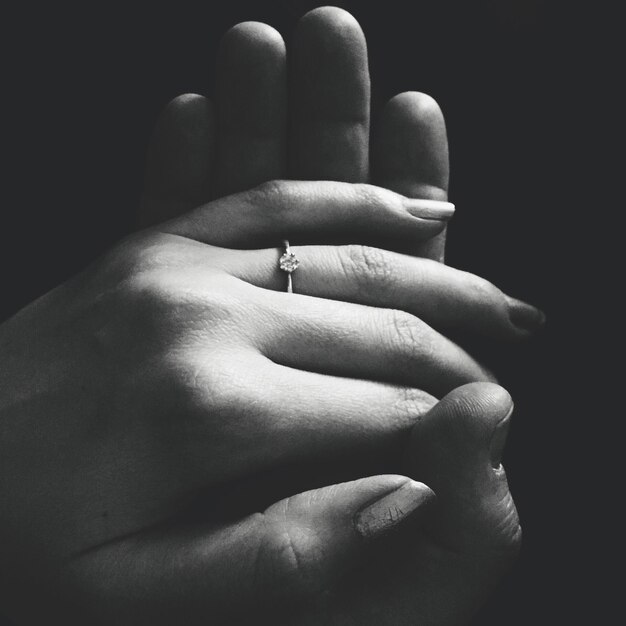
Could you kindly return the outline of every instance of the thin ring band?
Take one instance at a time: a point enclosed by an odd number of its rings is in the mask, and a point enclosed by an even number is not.
[[[300,263],[299,259],[296,256],[291,250],[288,240],[283,240],[284,252],[279,260],[279,268],[287,274],[287,293],[293,293],[292,273],[297,269]]]

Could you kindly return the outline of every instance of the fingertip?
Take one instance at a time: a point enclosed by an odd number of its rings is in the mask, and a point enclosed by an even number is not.
[[[198,94],[192,93],[186,93],[178,96],[171,100],[162,111],[159,122],[161,126],[165,125],[174,132],[197,131],[199,126],[209,126],[212,120],[213,110],[212,102],[207,98]]]
[[[408,196],[446,200],[449,177],[449,159],[447,133],[444,117],[440,106],[430,95],[420,92],[408,91],[396,95],[387,102],[382,111],[377,131],[374,158],[377,179],[383,184]]]
[[[436,494],[434,490],[425,483],[411,479],[410,479],[403,486],[419,503],[419,507],[426,506],[430,506],[436,499]]]
[[[491,440],[496,426],[504,419],[511,415],[513,408],[513,401],[509,393],[501,386],[492,382],[475,382],[460,386],[447,394],[441,400],[423,419],[414,429],[417,444],[431,431],[439,438],[464,449],[483,450],[482,456],[489,453]]]
[[[237,52],[248,49],[252,48],[256,51],[268,56],[275,55],[281,58],[285,55],[285,43],[283,37],[276,29],[265,23],[253,21],[247,21],[236,24],[227,31],[222,38],[221,43],[222,52],[227,51],[233,51]]]
[[[475,416],[481,415],[487,417],[491,420],[499,420],[513,409],[513,399],[507,390],[494,382],[476,382],[462,385],[446,395],[442,402],[450,403],[454,407],[456,412],[466,415]]]
[[[328,36],[353,34],[364,39],[362,28],[354,16],[347,11],[341,8],[333,6],[322,6],[314,9],[303,15],[298,24],[298,28],[312,29],[316,31],[324,31]]]
[[[385,105],[383,109],[383,115],[398,116],[404,119],[411,118],[415,124],[427,125],[438,124],[445,126],[443,113],[437,101],[431,96],[425,93],[413,91],[407,91],[398,94],[391,98]]]
[[[328,62],[334,62],[333,71],[340,71],[338,75],[344,77],[350,84],[356,79],[369,87],[369,73],[367,65],[367,45],[364,33],[358,21],[346,10],[330,6],[325,6],[314,9],[305,14],[296,25],[295,36],[295,47],[298,52],[311,57],[311,61],[319,61],[320,55]]]
[[[191,107],[202,106],[207,102],[207,98],[201,95],[194,93],[186,93],[178,95],[174,98],[166,105],[165,110],[170,111],[185,110]]]
[[[525,302],[509,296],[505,294],[505,298],[508,306],[509,321],[514,327],[516,331],[520,332],[524,335],[530,335],[542,329],[546,321],[546,316],[541,310]]]

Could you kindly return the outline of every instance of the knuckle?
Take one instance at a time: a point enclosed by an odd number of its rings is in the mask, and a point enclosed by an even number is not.
[[[205,352],[194,346],[169,345],[161,351],[156,360],[159,370],[153,384],[151,395],[156,397],[159,409],[155,415],[167,437],[191,464],[199,463],[202,467],[214,469],[220,473],[224,471],[220,450],[232,449],[237,458],[242,450],[247,451],[245,462],[254,464],[257,459],[265,458],[265,453],[274,442],[268,432],[272,430],[263,396],[263,391],[256,387],[248,374],[227,349]],[[218,456],[207,454],[209,450],[214,451]]]
[[[204,362],[188,370],[188,377],[186,387],[191,397],[196,398],[203,407],[208,406],[215,412],[219,414],[229,413],[234,418],[240,415],[242,423],[247,423],[250,428],[256,420],[256,416],[261,412],[258,399],[253,389],[248,383],[251,377],[243,375],[242,367],[239,367],[236,359],[220,358],[220,355],[214,354],[211,360],[210,365]]]
[[[432,343],[428,336],[427,327],[419,318],[400,310],[393,310],[387,313],[387,326],[389,330],[391,347],[396,357],[408,365],[414,365],[416,360],[427,361],[432,357],[433,348]]]
[[[271,208],[278,204],[282,204],[283,197],[286,196],[289,185],[287,181],[281,180],[271,180],[262,183],[248,191],[249,200],[254,204],[266,205]]]
[[[497,326],[503,326],[508,329],[509,321],[508,307],[506,298],[502,291],[491,282],[481,277],[468,273],[467,277],[468,292],[469,296],[467,301],[471,312],[484,324],[491,324],[492,329],[494,324]]]
[[[297,194],[294,193],[294,188],[290,181],[282,180],[272,180],[264,182],[248,191],[245,196],[248,205],[256,210],[261,210],[264,218],[277,225],[282,226],[292,206],[297,205],[298,201]]]
[[[470,275],[472,283],[472,291],[475,300],[475,304],[479,306],[501,301],[501,292],[497,287],[487,280],[481,277],[474,275]]]
[[[211,424],[216,424],[219,429],[221,440],[233,437],[239,441],[253,445],[254,441],[246,441],[256,432],[259,419],[257,401],[241,372],[232,361],[215,352],[209,360],[199,354],[192,348],[173,351],[169,354],[167,370],[167,384],[171,391],[170,396],[174,398],[177,411],[176,432],[184,433],[184,439],[192,450],[198,444],[203,447],[205,438],[199,435],[206,433]],[[201,456],[207,451],[199,450]]]
[[[245,305],[236,289],[232,289],[233,277],[211,268],[198,269],[183,263],[162,246],[156,245],[156,251],[149,246],[134,246],[117,261],[113,279],[105,289],[102,298],[109,313],[110,321],[108,325],[126,334],[133,333],[129,339],[133,345],[149,338],[157,345],[180,345],[205,343],[214,339],[240,337],[239,330],[246,317]]]
[[[171,256],[171,235],[155,231],[146,231],[139,234],[126,238],[116,245],[105,257],[105,273],[114,280],[122,281],[129,277],[150,272],[167,264]]]
[[[282,592],[290,597],[309,598],[316,596],[321,590],[321,583],[315,558],[311,558],[311,554],[320,549],[313,534],[305,528],[286,522],[269,526],[259,550],[257,558],[257,570],[256,575],[262,580],[268,578],[267,574],[271,571],[273,580],[267,581],[277,589],[282,589]]]
[[[370,209],[369,215],[380,215],[381,212],[391,210],[398,212],[404,210],[402,196],[387,189],[369,184],[355,184],[354,189],[359,203],[363,209]],[[366,211],[361,210],[362,214],[367,215]]]
[[[386,299],[389,295],[393,284],[394,268],[390,255],[386,251],[373,247],[353,244],[344,247],[345,254],[341,256],[344,272],[348,278],[355,281],[359,291],[370,298],[375,297],[378,301]]]
[[[182,320],[180,313],[183,303],[177,292],[174,283],[157,270],[151,270],[132,274],[121,282],[116,292],[117,300],[116,304],[119,311],[123,313],[129,328],[139,332],[143,337],[158,338],[160,343],[177,331],[177,326]]]

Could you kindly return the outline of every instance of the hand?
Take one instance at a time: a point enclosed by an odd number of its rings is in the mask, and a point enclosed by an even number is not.
[[[103,546],[95,558],[79,559],[75,566],[81,582],[80,595],[89,607],[89,623],[170,624],[183,619],[185,624],[238,624],[255,622],[280,624],[381,625],[418,624],[422,626],[466,623],[492,589],[519,550],[520,527],[500,460],[512,407],[508,393],[494,385],[471,385],[454,390],[415,426],[407,453],[407,473],[425,478],[436,491],[400,475],[381,475],[305,492],[278,502],[265,510],[234,520],[205,520],[175,528],[159,528]]]
[[[170,103],[160,119],[150,148],[140,223],[144,226],[169,219],[220,195],[244,190],[273,179],[325,179],[358,183],[371,182],[411,197],[446,200],[449,173],[447,136],[443,117],[437,103],[427,95],[414,92],[401,94],[391,99],[378,116],[377,133],[371,138],[372,163],[370,167],[370,82],[365,39],[356,21],[344,11],[328,7],[314,10],[301,19],[294,34],[289,55],[289,76],[285,45],[279,33],[265,24],[250,22],[237,25],[224,36],[217,65],[218,78],[215,102],[197,95],[182,96]],[[441,260],[443,253],[443,233],[433,241],[410,242],[405,251]],[[378,237],[376,247],[385,247],[382,237]]]
[[[209,99],[194,95],[181,96],[170,103],[159,120],[149,153],[140,221],[144,226],[173,217],[225,192],[241,191],[263,182],[287,177],[340,180],[354,182],[370,180],[410,197],[446,200],[449,174],[447,137],[443,116],[435,100],[424,94],[409,91],[391,99],[381,113],[372,143],[373,167],[369,166],[370,138],[370,83],[365,39],[356,21],[344,11],[328,7],[309,12],[300,22],[294,36],[290,59],[291,75],[287,76],[287,55],[282,37],[268,25],[250,22],[237,25],[224,36],[218,61],[218,81],[215,108]],[[351,232],[358,227],[357,213],[351,225],[346,216],[336,216],[343,226],[338,234],[327,230],[326,238],[318,243],[362,243],[443,260],[445,229],[430,232],[427,237],[397,236],[394,240],[384,227],[366,242],[360,233]],[[543,313],[517,300],[507,300],[512,317],[527,337],[543,326]],[[310,243],[287,222],[280,231],[294,243]],[[251,237],[246,246],[251,246],[259,218],[248,221]],[[232,228],[231,215],[225,214],[217,228]],[[258,245],[277,245],[267,237],[258,239]],[[468,346],[468,337],[454,337]],[[483,290],[478,288],[475,296],[480,299]],[[364,210],[372,205],[365,200]],[[223,241],[216,245],[231,245]]]
[[[250,432],[234,433],[222,425],[253,423],[239,393],[231,400],[221,375],[210,398],[197,386],[207,365],[186,357],[202,355],[194,321],[215,309],[233,311],[232,289],[216,290],[211,301],[190,277],[195,273],[215,285],[249,269],[238,252],[191,248],[179,235],[207,241],[212,237],[211,215],[225,215],[213,203],[190,219],[169,224],[162,235],[141,236],[125,244],[89,272],[28,308],[2,329],[4,346],[11,359],[2,383],[2,398],[20,402],[4,402],[0,419],[10,447],[3,451],[2,497],[12,505],[1,532],[8,557],[3,569],[16,593],[7,600],[17,618],[66,600],[65,615],[85,609],[89,621],[168,623],[176,609],[202,621],[219,610],[232,618],[237,610],[255,609],[258,591],[252,581],[249,595],[215,597],[230,574],[239,575],[233,559],[239,549],[254,548],[256,540],[268,540],[268,558],[260,554],[259,566],[272,568],[279,580],[267,575],[269,590],[280,591],[281,573],[290,578],[292,561],[282,559],[285,538],[304,524],[310,529],[330,518],[349,520],[356,511],[408,481],[402,477],[384,476],[315,493],[318,509],[308,506],[306,520],[294,511],[293,521],[282,516],[280,503],[266,512],[267,524],[249,525],[258,515],[228,524],[206,509],[198,519],[197,502],[211,502],[211,486],[233,484],[232,477],[261,467],[265,451],[270,464],[286,462],[290,453],[276,461],[277,435],[283,435],[289,449],[317,455],[311,444],[317,436],[322,460],[342,455],[341,416],[333,413],[331,423],[303,413],[304,424],[280,420],[295,431],[273,427],[271,419]],[[357,428],[356,445],[368,459],[354,463],[363,472],[382,449],[401,445],[399,435],[432,400],[423,390],[397,387],[403,424],[389,416],[390,397],[381,396],[387,415],[370,406],[377,419],[369,435],[355,418],[349,420],[348,428]],[[426,487],[409,483],[401,498],[414,509],[431,494]],[[487,506],[488,515],[471,527],[488,535],[499,518],[497,507]],[[94,328],[105,327],[105,349],[95,354],[87,349]],[[503,559],[490,559],[476,585],[482,592]],[[50,323],[33,352],[24,351],[31,325],[42,329]],[[476,589],[465,595],[452,585],[459,612],[477,600]],[[233,356],[232,332],[208,333]],[[515,335],[501,299],[496,327]],[[350,397],[313,399],[316,410],[327,399],[334,409]],[[351,537],[328,525],[340,556],[340,542]],[[22,607],[20,600],[28,590],[42,601]],[[414,219],[410,232],[423,237],[425,225]],[[270,186],[271,207],[286,190]],[[210,373],[223,372],[220,349]],[[48,493],[41,493],[42,475],[54,482]],[[260,447],[266,427],[272,435],[271,445]],[[236,362],[234,381],[248,380]],[[324,228],[315,223],[310,231],[326,238]],[[276,250],[271,263],[259,272],[275,272]],[[59,595],[44,602],[42,587]],[[257,208],[252,201],[239,198],[241,207]],[[346,434],[345,444],[354,454],[352,435]],[[39,372],[34,382],[20,372]],[[138,303],[136,314],[130,315],[129,302]],[[228,305],[220,308],[220,298],[228,293]],[[329,257],[313,249],[312,259]],[[308,391],[290,383],[287,391]],[[465,545],[470,568],[476,562]],[[295,599],[311,596],[304,587]],[[67,313],[75,319],[74,327],[68,328]],[[105,374],[94,384],[93,371]],[[300,410],[307,402],[294,395]],[[328,558],[333,581],[338,575]],[[132,330],[147,327],[144,337]],[[37,468],[27,461],[38,456]],[[367,405],[367,396],[353,396]],[[372,510],[362,519],[376,519]],[[273,416],[277,405],[267,402]],[[268,196],[268,187],[255,195]],[[33,426],[41,437],[32,439]],[[179,419],[172,422],[173,406]],[[438,559],[446,569],[451,562]],[[399,235],[391,226],[390,238]],[[308,496],[293,503],[310,502]],[[327,215],[342,214],[334,208]]]
[[[403,94],[388,105],[380,127],[383,131],[378,137],[379,175],[377,180],[411,195],[434,194],[434,197],[445,197],[437,186],[426,181],[441,180],[447,185],[447,147],[443,122],[440,112],[431,99],[420,94]],[[241,180],[256,183],[263,179],[262,165],[273,164],[272,158],[262,158],[272,154],[266,145],[254,144],[254,124],[261,128],[267,118],[268,107],[263,107],[258,117],[254,116],[258,95],[262,92],[262,98],[270,99],[272,91],[281,80],[263,82],[263,65],[255,64],[255,69],[261,68],[256,74],[246,73],[246,57],[257,60],[262,54],[263,39],[281,42],[279,38],[263,25],[240,25],[225,37],[221,62],[223,74],[232,75],[231,84],[245,87],[238,92],[222,88],[218,93],[218,102],[222,102],[220,122],[226,114],[232,119],[231,128],[235,129],[242,119],[253,120],[247,131],[233,137],[227,132],[221,134],[222,151],[228,153],[233,142],[238,158],[227,161],[226,165],[218,169],[214,180],[227,175],[229,170],[234,174],[241,170]],[[171,197],[178,197],[190,188],[189,181],[176,176],[183,172],[188,176],[189,172],[197,174],[196,181],[210,180],[210,166],[199,169],[191,164],[198,163],[211,164],[206,154],[213,154],[207,148],[211,143],[212,136],[208,123],[203,127],[197,123],[202,120],[209,101],[196,96],[189,96],[174,101],[163,116],[153,144],[152,162],[148,172],[148,183],[145,206],[150,206],[150,201],[161,201],[166,210],[172,210]],[[311,158],[307,166],[314,172],[325,172],[319,176],[358,181],[360,176],[342,163],[359,163],[359,159],[345,158],[350,152],[350,142],[342,143],[342,135],[333,124],[333,107],[327,106],[326,132],[309,133],[308,141],[314,144],[313,155],[317,146],[323,151],[326,137],[338,147],[332,160]],[[331,87],[323,90],[312,90],[308,95],[314,103],[313,108],[324,109],[321,93],[335,92],[343,95],[344,100],[357,106],[359,102],[366,102],[368,98],[359,98],[366,89],[355,89],[355,83],[344,75],[336,83],[332,83],[334,67],[324,67],[323,61],[320,65],[326,73],[324,80],[330,75]],[[367,67],[363,66],[364,54],[359,54],[361,37],[354,30],[343,37],[328,27],[329,37],[336,36],[338,43],[332,48],[336,51],[344,44],[346,65],[354,61],[354,76],[367,76]],[[459,605],[472,598],[472,594],[467,592],[472,576],[467,574],[458,581],[460,588],[439,605],[440,609],[450,605],[459,615]],[[541,317],[522,305],[515,307],[514,317],[531,328],[540,324]],[[399,588],[405,589],[404,606],[415,611],[415,604],[407,600],[424,586],[412,587],[413,576],[399,579]],[[317,60],[324,57],[320,41],[325,36],[316,32],[317,40],[309,41],[309,55]],[[443,597],[444,584],[429,590],[431,606],[436,602],[432,599]],[[309,25],[317,16],[321,28],[328,13],[317,11],[309,15]],[[296,76],[304,76],[302,83],[311,82],[309,74],[298,67],[299,58],[295,58]],[[354,131],[357,141],[352,142],[353,153],[359,153],[359,136],[363,146],[363,136]],[[300,136],[295,133],[296,141],[292,137],[290,145],[292,152],[298,153]],[[268,178],[284,175],[284,168],[279,167],[265,174]],[[292,100],[298,102],[298,83],[291,84]],[[207,132],[179,132],[191,129],[195,111],[195,129],[202,128]],[[176,171],[170,166],[175,163],[187,163],[187,167]],[[373,603],[385,612],[390,602]],[[205,155],[205,161],[194,158],[194,151]],[[374,243],[379,245],[387,239],[380,234]],[[437,297],[435,293],[421,294],[427,300]],[[284,105],[275,107],[270,111],[277,112],[286,110]],[[280,152],[280,139],[272,146],[276,152]],[[304,177],[307,169],[297,172],[296,177]],[[372,603],[365,603],[366,611],[372,611]],[[296,51],[305,45],[296,40]],[[268,62],[267,71],[271,74],[274,66]],[[336,297],[336,293],[329,292],[320,295]],[[449,564],[443,558],[441,562],[444,570]],[[254,164],[249,161],[258,155],[262,155]],[[495,517],[499,507],[492,503]],[[413,624],[410,612],[404,616]],[[361,156],[368,154],[366,149],[360,151]],[[302,150],[303,157],[307,158],[307,150]],[[355,623],[366,623],[363,617]],[[280,133],[267,134],[280,138]],[[239,171],[235,163],[244,165]],[[219,129],[229,126],[219,123]],[[380,618],[372,623],[384,623]],[[179,204],[186,206],[183,197]],[[162,187],[154,186],[156,180]],[[344,92],[341,85],[348,85]],[[435,254],[435,258],[441,258],[441,254]],[[421,615],[417,609],[413,615]],[[426,253],[422,244],[421,253]],[[481,593],[473,599],[479,600]],[[483,573],[490,573],[488,567]],[[396,623],[386,615],[391,623]],[[256,76],[256,82],[250,83]],[[167,189],[165,196],[162,189]]]
[[[491,299],[475,301],[473,277],[427,260],[359,247],[302,246],[295,249],[303,263],[294,276],[298,294],[283,294],[285,277],[276,269],[278,250],[234,250],[204,243],[224,237],[235,247],[237,231],[247,243],[251,230],[244,228],[251,216],[264,216],[255,231],[268,236],[268,207],[283,207],[279,224],[291,224],[311,240],[337,230],[336,215],[350,216],[362,207],[364,194],[372,204],[360,231],[366,237],[385,226],[391,236],[424,237],[443,224],[411,215],[424,205],[379,188],[328,182],[283,182],[215,201],[163,226],[129,238],[79,276],[24,309],[0,328],[3,363],[0,385],[1,460],[0,499],[7,504],[0,527],[4,604],[18,621],[34,611],[68,615],[86,600],[96,611],[118,606],[122,622],[147,607],[135,597],[118,597],[115,585],[120,582],[131,595],[138,591],[132,569],[118,550],[130,557],[129,541],[152,546],[144,557],[178,561],[186,572],[195,572],[195,555],[189,561],[183,544],[188,532],[199,532],[208,551],[225,547],[222,535],[211,535],[224,512],[220,508],[198,515],[196,506],[213,502],[211,492],[243,477],[295,463],[331,464],[349,455],[354,471],[365,474],[382,459],[399,456],[406,433],[435,403],[435,397],[463,383],[490,379],[489,374],[460,349],[412,314],[385,308],[392,301],[406,302],[424,319],[440,317],[428,302],[416,297],[418,290],[440,293],[444,319],[461,326],[474,317],[462,313],[477,306],[492,323],[481,330],[516,337],[504,295],[490,286]],[[354,503],[398,486],[398,478],[362,482]],[[372,258],[384,268],[403,263],[403,273],[378,283],[370,277]],[[315,297],[330,288],[356,302],[333,301]],[[235,215],[232,232],[218,227],[225,215]],[[246,519],[222,527],[228,537]],[[208,602],[218,601],[209,587],[203,589]],[[417,284],[403,281],[404,275],[414,275]],[[373,299],[384,308],[363,306]],[[302,212],[291,200],[298,196]]]

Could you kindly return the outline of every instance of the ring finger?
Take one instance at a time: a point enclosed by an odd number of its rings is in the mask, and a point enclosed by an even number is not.
[[[400,309],[420,318],[441,332],[476,335],[511,341],[526,338],[541,327],[544,318],[542,312],[530,305],[507,295],[490,282],[473,274],[450,267],[437,262],[361,245],[342,246],[299,246],[291,249],[300,263],[293,276],[293,289],[296,294],[389,309]],[[277,291],[286,291],[287,277],[278,267],[279,251],[275,249],[236,251],[211,247],[211,263],[218,263],[224,270],[253,285]]]

